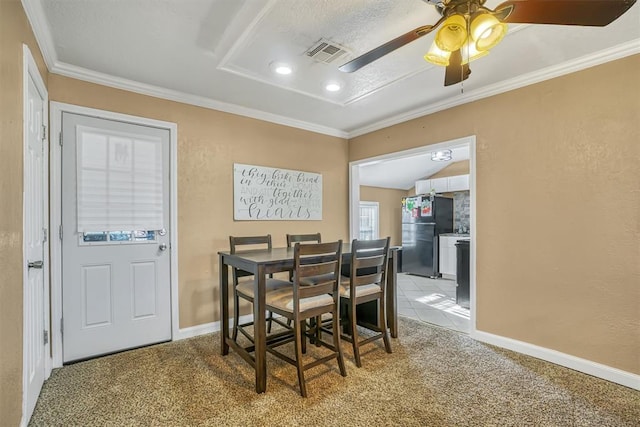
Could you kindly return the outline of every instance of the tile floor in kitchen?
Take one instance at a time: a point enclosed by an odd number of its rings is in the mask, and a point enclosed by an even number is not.
[[[456,284],[454,280],[440,279],[432,279],[399,272],[397,280],[398,287],[397,298],[398,315],[420,320],[450,329],[466,333],[470,333],[470,310],[456,305]]]

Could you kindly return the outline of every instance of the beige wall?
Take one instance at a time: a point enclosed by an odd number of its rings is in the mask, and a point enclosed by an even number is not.
[[[390,236],[391,245],[401,245],[402,236],[401,235],[401,199],[406,196],[407,192],[403,190],[390,189],[377,187],[360,186],[360,201],[374,201],[379,203],[379,236],[382,237]]]
[[[640,54],[420,118],[350,140],[350,162],[361,159],[471,135],[477,138],[477,325],[479,330],[548,348],[640,375],[640,99]]]
[[[52,74],[49,79],[50,100],[178,123],[178,182],[179,308],[181,328],[217,321],[219,317],[217,251],[228,250],[228,235],[250,235],[271,233],[275,246],[286,246],[286,233],[302,233],[321,232],[324,241],[349,238],[348,225],[348,149],[346,140],[221,112],[136,94],[76,80]],[[315,172],[323,175],[323,221],[233,221],[232,167],[234,162]]]
[[[322,232],[324,241],[348,237],[348,161],[439,142],[473,134],[477,136],[478,212],[478,329],[532,343],[640,374],[639,360],[640,250],[639,127],[640,119],[640,56],[635,56],[432,115],[356,138],[348,145],[344,140],[224,113],[134,94],[48,74],[19,0],[1,0],[0,5],[0,189],[0,265],[3,269],[0,284],[0,414],[3,424],[18,425],[21,415],[22,337],[22,43],[29,44],[51,94],[49,99],[178,123],[179,295],[181,328],[218,320],[216,251],[228,248],[228,234],[272,233],[276,245],[284,245],[285,233]],[[233,161],[323,173],[324,187],[322,222],[233,222],[231,169]],[[422,126],[431,130],[426,137]]]
[[[464,161],[455,162],[448,165],[444,168],[436,173],[426,178],[426,179],[446,177],[470,174],[470,164],[469,160],[462,160]]]
[[[21,419],[22,387],[22,332],[23,320],[22,303],[23,287],[22,274],[23,257],[22,246],[23,242],[22,225],[23,218],[22,205],[23,177],[23,132],[22,127],[23,109],[23,66],[23,43],[28,45],[36,61],[45,84],[47,80],[47,71],[36,42],[19,0],[0,0],[0,201],[0,267],[2,271],[0,282],[0,402],[0,422],[4,425],[18,425]]]

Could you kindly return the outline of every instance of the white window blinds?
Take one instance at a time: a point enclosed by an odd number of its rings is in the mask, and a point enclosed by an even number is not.
[[[163,168],[161,139],[143,135],[137,135],[111,132],[80,126],[77,130],[77,206],[78,232],[104,231],[157,230],[164,228],[163,195]]]
[[[379,231],[379,202],[373,202],[361,201],[359,206],[360,220],[360,226],[359,239],[364,240],[371,240],[378,239]]]

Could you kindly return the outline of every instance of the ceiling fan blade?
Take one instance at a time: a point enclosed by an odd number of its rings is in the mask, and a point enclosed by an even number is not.
[[[495,14],[502,22],[511,23],[546,24],[592,26],[605,26],[612,22],[627,11],[637,0],[511,0],[500,4],[495,9]]]
[[[446,68],[445,73],[445,77],[444,86],[448,86],[456,84],[461,82],[467,79],[471,73],[468,63],[463,65],[462,64],[462,55],[460,49],[451,53],[449,60],[449,64]]]
[[[351,73],[371,63],[385,55],[421,37],[429,33],[439,25],[444,19],[440,19],[435,25],[428,25],[419,27],[400,36],[346,63],[339,67],[339,71]]]

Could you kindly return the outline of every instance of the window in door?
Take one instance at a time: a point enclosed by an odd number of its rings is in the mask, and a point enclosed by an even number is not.
[[[359,240],[373,240],[378,238],[379,234],[379,202],[361,201],[359,207],[360,225]]]

